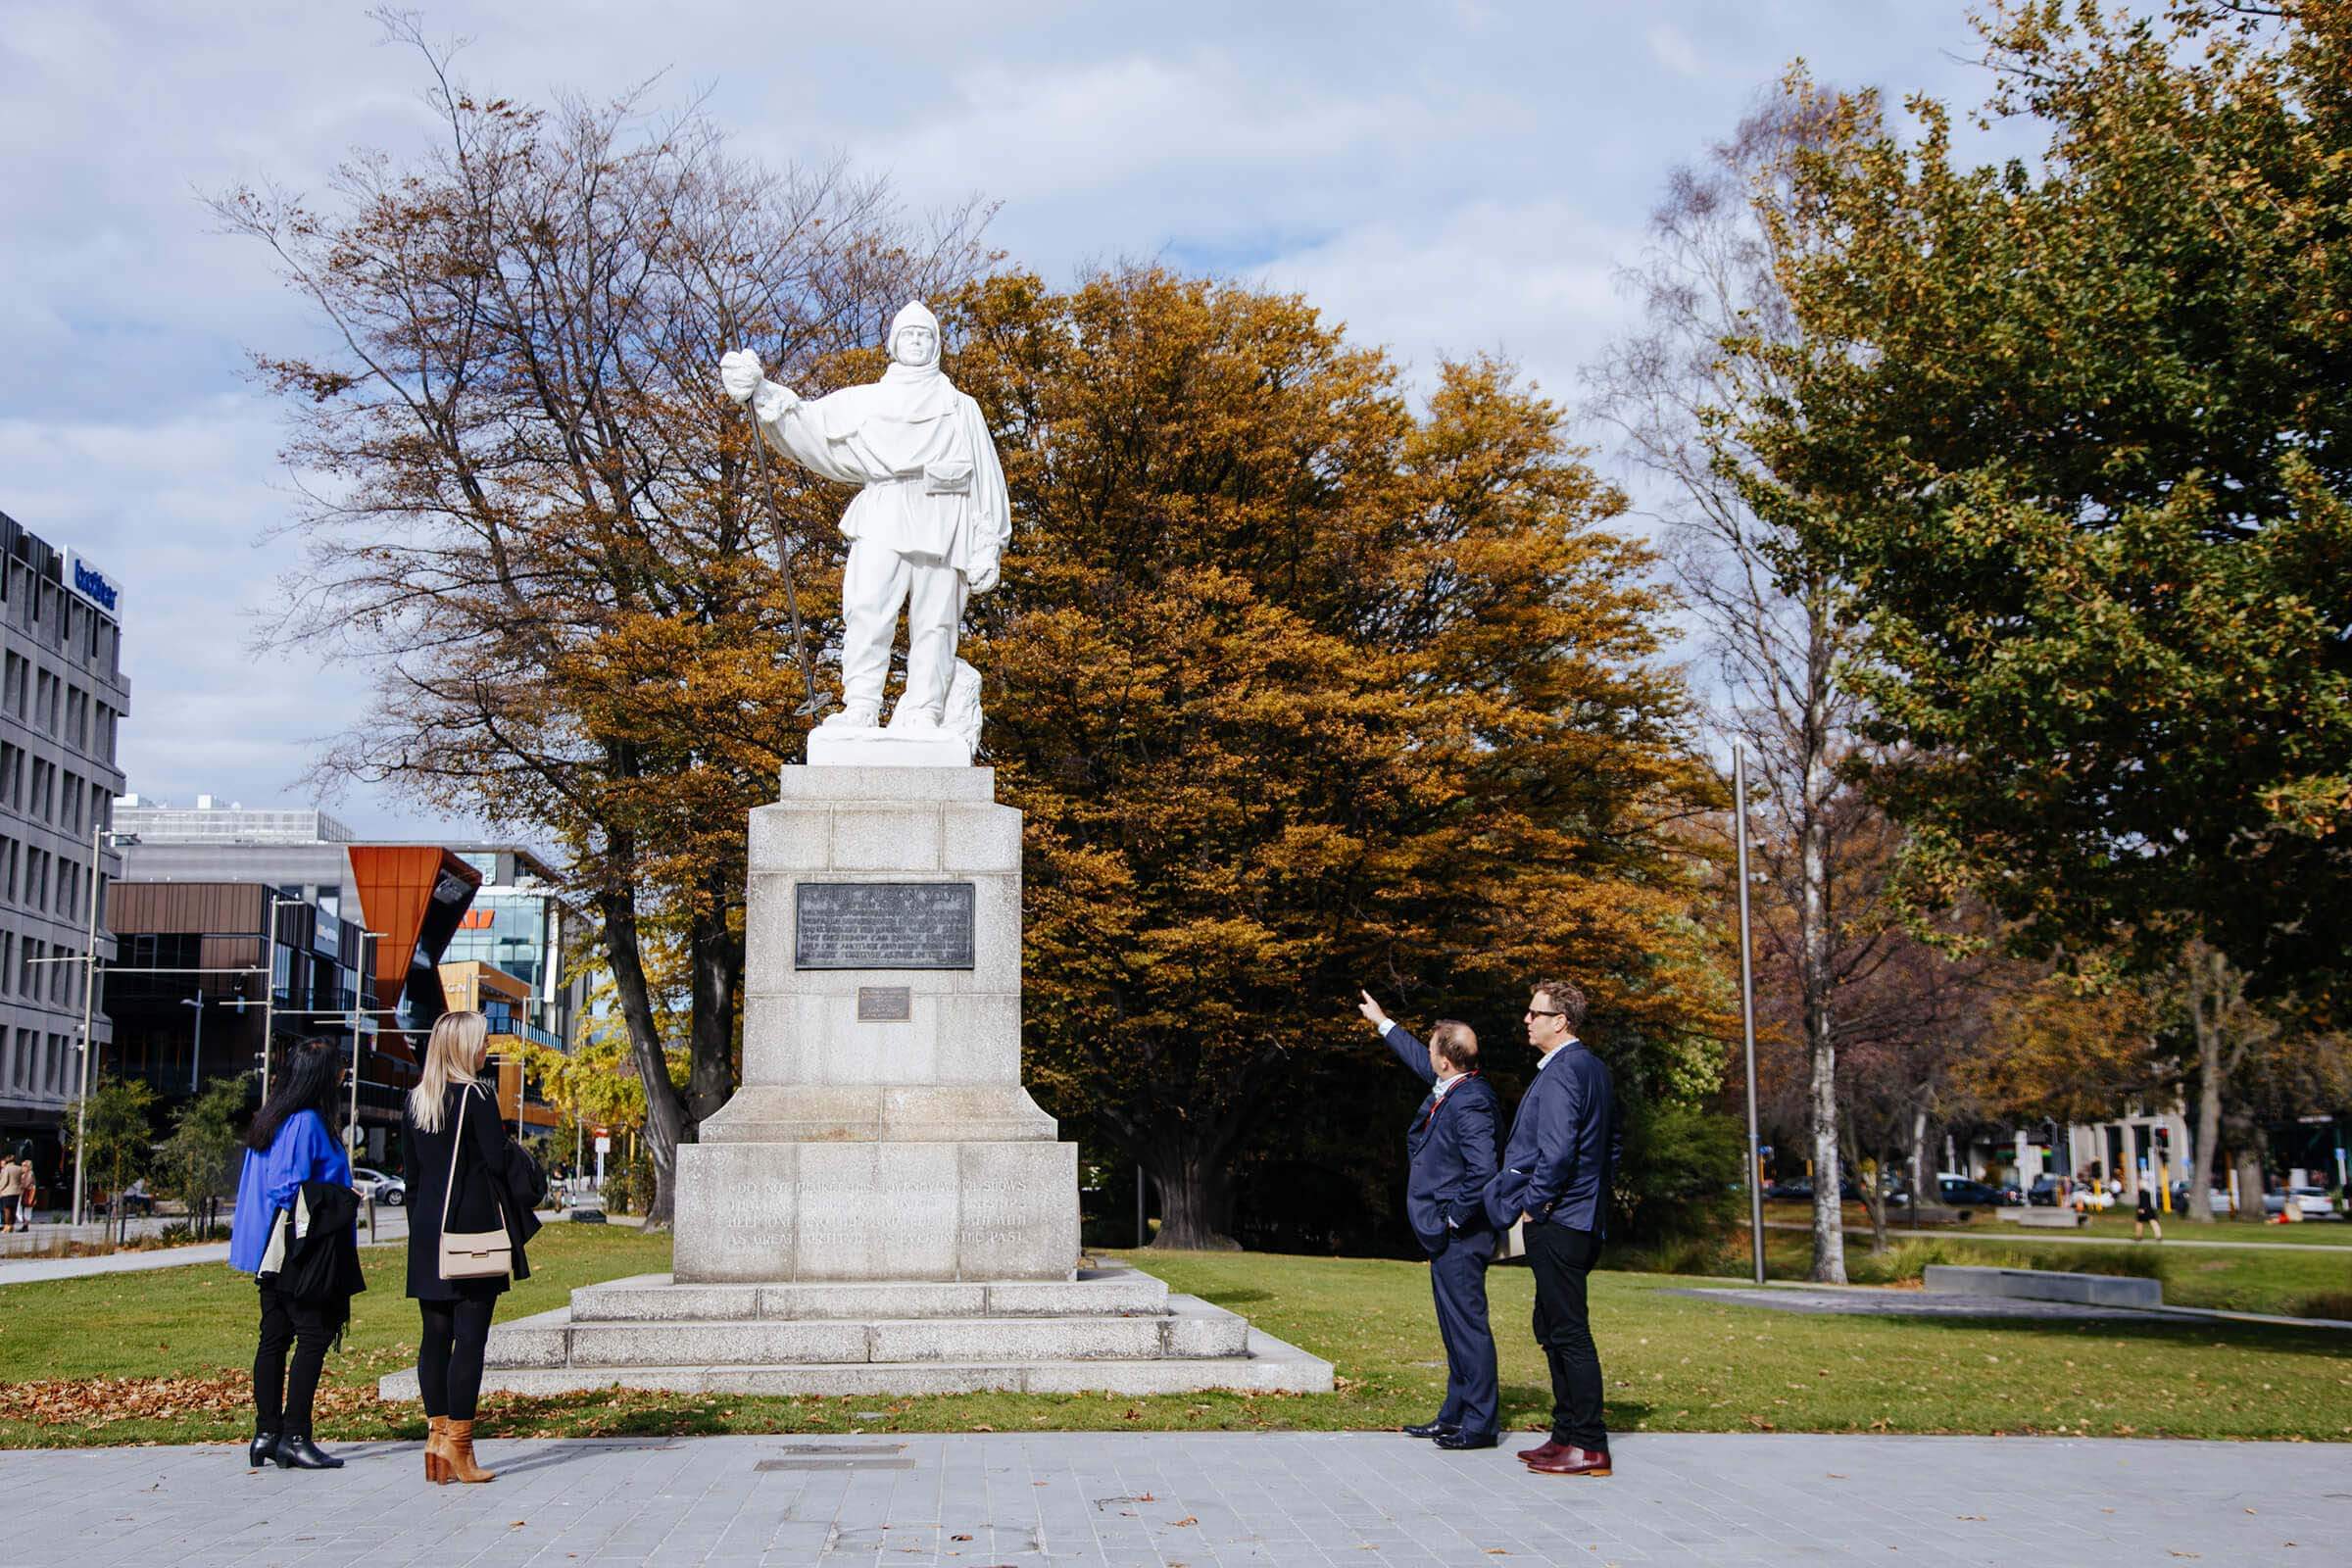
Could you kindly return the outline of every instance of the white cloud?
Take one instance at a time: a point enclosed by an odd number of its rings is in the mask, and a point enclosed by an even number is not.
[[[1670,71],[1683,77],[1696,77],[1705,74],[1706,68],[1695,47],[1687,35],[1671,24],[1662,22],[1651,24],[1645,38],[1652,57]]]

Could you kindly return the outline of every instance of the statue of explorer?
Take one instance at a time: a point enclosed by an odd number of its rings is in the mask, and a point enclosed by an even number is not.
[[[976,739],[976,677],[955,658],[966,596],[994,588],[1011,526],[1004,477],[978,406],[942,373],[939,322],[922,304],[910,302],[893,318],[887,344],[891,363],[879,381],[806,400],[765,377],[759,357],[745,349],[721,359],[719,379],[730,398],[752,406],[764,436],[782,453],[825,478],[861,487],[842,517],[841,530],[851,543],[842,582],[844,709],[818,726],[845,741],[877,729],[897,624],[904,607],[908,624],[906,687],[888,724],[889,738],[956,734],[968,743]]]

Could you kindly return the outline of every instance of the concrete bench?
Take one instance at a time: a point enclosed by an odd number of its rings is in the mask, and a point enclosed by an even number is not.
[[[2162,1307],[2162,1282],[2143,1278],[1971,1266],[1928,1265],[1924,1270],[1923,1287],[1930,1292],[2126,1307]]]
[[[2006,1210],[2003,1217],[2010,1222],[2034,1228],[2076,1229],[2086,1222],[2087,1217],[2070,1208],[2040,1209],[2035,1208]]]

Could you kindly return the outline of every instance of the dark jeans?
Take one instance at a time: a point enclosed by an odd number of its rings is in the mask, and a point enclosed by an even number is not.
[[[1608,1447],[1603,1418],[1603,1375],[1588,1318],[1587,1278],[1597,1259],[1600,1242],[1594,1233],[1547,1223],[1530,1223],[1525,1230],[1526,1250],[1537,1287],[1533,1333],[1547,1357],[1554,1397],[1550,1436],[1554,1442],[1603,1451]]]
[[[496,1304],[494,1298],[442,1301],[419,1300],[422,1328],[418,1358],[420,1391],[426,1414],[469,1422],[475,1419],[486,1342]]]
[[[327,1347],[336,1334],[336,1322],[325,1304],[303,1301],[265,1282],[259,1288],[261,1310],[260,1337],[252,1371],[258,1431],[311,1434],[314,1400]],[[289,1370],[287,1352],[290,1346],[294,1352]]]

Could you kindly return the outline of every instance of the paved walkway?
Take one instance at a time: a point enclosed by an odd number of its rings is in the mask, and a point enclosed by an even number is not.
[[[224,1262],[229,1254],[229,1244],[221,1242],[138,1251],[61,1258],[26,1258],[0,1261],[0,1287],[15,1284]],[[405,1210],[379,1208],[372,1243],[364,1223],[361,1229],[361,1245],[387,1245],[405,1241],[408,1233]]]
[[[2352,1243],[2301,1242],[2278,1240],[2209,1240],[2177,1235],[2162,1242],[2142,1242],[2121,1237],[2086,1235],[2068,1231],[2010,1225],[1994,1231],[1976,1227],[1905,1228],[1889,1226],[1886,1235],[1896,1238],[2009,1243],[2045,1243],[2095,1247],[2151,1248],[2156,1250],[2198,1249],[2285,1250],[2307,1252],[2340,1247],[2352,1258]],[[1766,1220],[1764,1229],[1811,1233],[1809,1223]],[[1873,1234],[1869,1227],[1848,1225],[1845,1229],[1846,1236],[1868,1238]],[[2308,1221],[2313,1225],[2342,1226],[2343,1221]]]
[[[424,1488],[416,1444],[346,1448],[349,1468],[332,1474],[244,1471],[241,1451],[223,1446],[2,1453],[4,1494],[57,1503],[14,1511],[8,1558],[87,1568],[367,1568],[658,1564],[662,1568],[906,1564],[1066,1568],[1556,1564],[2066,1564],[2068,1568],[2134,1568],[2198,1559],[2219,1568],[2337,1565],[2352,1535],[2352,1446],[1770,1435],[1623,1437],[1615,1478],[1573,1481],[1526,1474],[1507,1451],[1450,1454],[1392,1434],[1070,1434],[845,1439],[728,1437],[663,1441],[486,1443],[483,1453],[503,1474],[491,1486]]]

